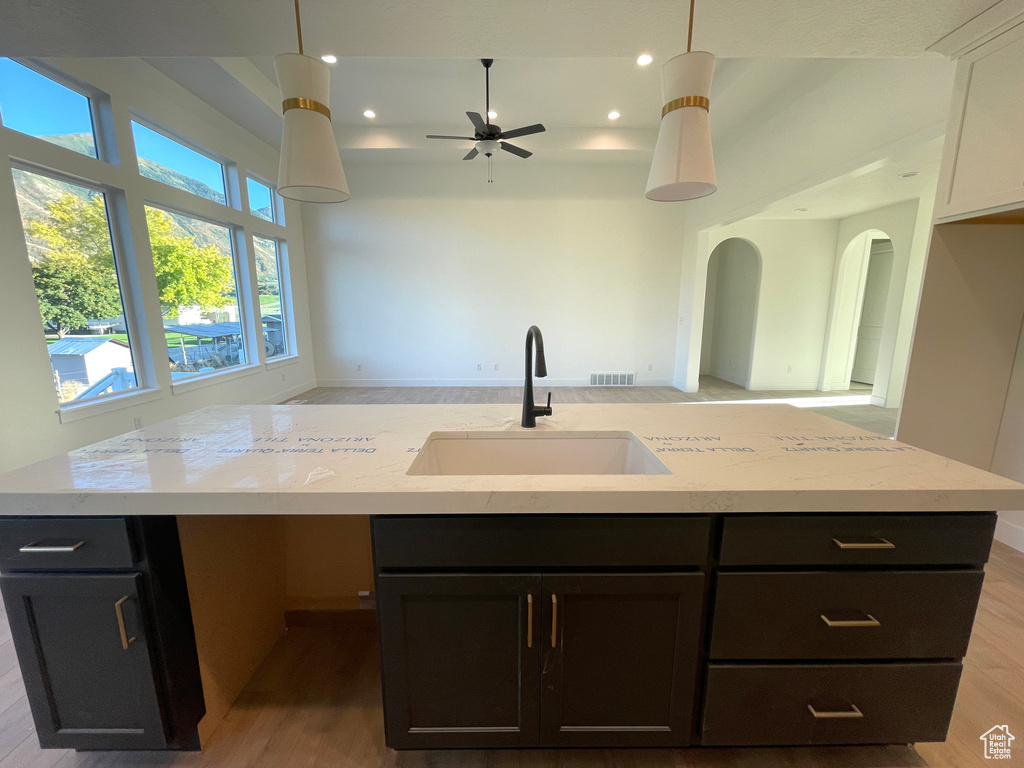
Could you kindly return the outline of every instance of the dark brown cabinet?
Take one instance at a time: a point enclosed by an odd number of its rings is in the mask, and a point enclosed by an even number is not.
[[[382,650],[386,740],[393,749],[532,746],[581,747],[904,743],[945,739],[996,521],[992,512],[930,514],[532,515],[375,517],[372,525]]]
[[[684,746],[690,743],[705,592],[705,575],[697,569],[708,550],[708,517],[546,516],[533,521],[521,517],[374,519],[374,539],[387,744],[394,748],[565,746]],[[482,549],[504,570],[496,573],[459,572],[479,567]],[[508,572],[514,562],[527,563],[524,573]],[[665,572],[636,572],[645,555],[647,567]],[[410,565],[431,572],[407,572]],[[573,548],[573,530],[581,546]]]
[[[111,575],[8,575],[2,579],[4,602],[9,607],[12,631],[19,653],[27,649],[29,659],[22,658],[23,675],[36,718],[36,728],[41,744],[49,747],[108,748],[112,740],[125,749],[155,749],[167,746],[151,662],[148,640],[142,623],[139,573]]]
[[[541,662],[540,605],[541,580],[539,575],[385,574],[378,577],[378,612],[381,635],[390,639],[382,644],[384,686],[387,693],[385,704],[389,741],[395,747],[432,748],[450,746],[527,746],[537,744]]]
[[[143,518],[0,519],[0,584],[40,746],[89,750],[176,749],[198,748],[197,725],[205,710],[191,615],[174,517]]]
[[[667,574],[577,574],[543,576],[543,630],[544,660],[541,701],[541,743],[556,746],[688,745],[697,666],[704,576],[700,573],[671,573]]]

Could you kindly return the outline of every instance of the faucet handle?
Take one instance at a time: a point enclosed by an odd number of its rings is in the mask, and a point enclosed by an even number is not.
[[[552,392],[550,391],[548,392],[547,401],[547,408],[550,412],[551,406],[551,400]]]

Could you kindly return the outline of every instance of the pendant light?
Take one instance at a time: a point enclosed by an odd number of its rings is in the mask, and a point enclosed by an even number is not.
[[[687,52],[668,60],[662,70],[663,110],[645,197],[655,201],[683,201],[711,195],[717,188],[708,115],[710,90],[715,64],[715,55],[704,51],[691,52],[692,43],[694,0],[690,1]]]
[[[332,127],[329,105],[329,71],[325,62],[303,54],[299,0],[294,0],[299,53],[285,53],[275,57],[275,68],[283,102],[282,107],[284,121],[277,191],[282,197],[305,202],[330,203],[343,202],[351,198]]]

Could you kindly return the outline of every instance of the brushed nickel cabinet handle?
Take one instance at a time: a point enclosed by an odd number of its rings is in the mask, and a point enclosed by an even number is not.
[[[123,650],[128,650],[129,646],[137,640],[137,636],[128,637],[127,634],[122,608],[123,604],[129,599],[129,596],[124,596],[115,603],[115,611],[117,618],[121,642]]]
[[[845,542],[836,537],[831,540],[841,549],[867,550],[896,549],[895,544],[886,539],[879,537],[877,541],[873,542]]]
[[[72,545],[46,545],[38,542],[34,542],[20,547],[19,552],[24,553],[70,553],[75,551],[84,545],[85,541],[80,541]]]
[[[551,643],[552,648],[557,648],[557,610],[558,606],[557,602],[557,598],[553,593],[551,597],[552,603],[552,620]]]
[[[865,614],[866,619],[847,620],[831,619],[824,614],[821,614],[822,621],[829,627],[878,627],[882,624],[870,614]]]
[[[533,599],[532,594],[528,594],[527,597],[528,610],[527,633],[527,647],[532,649],[533,625]]]
[[[808,709],[814,717],[819,719],[828,718],[838,719],[839,718],[863,718],[864,716],[857,706],[851,704],[849,710],[829,711],[818,711],[811,704],[807,704]]]

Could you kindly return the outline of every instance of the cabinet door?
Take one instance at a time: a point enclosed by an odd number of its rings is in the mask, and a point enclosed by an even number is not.
[[[136,573],[104,575],[79,574],[5,575],[0,582],[40,746],[85,749],[149,749],[166,747],[167,743],[142,615],[140,596],[141,576]]]
[[[387,746],[398,748],[499,747],[535,746],[538,738],[540,675],[540,577],[536,575],[418,575],[380,574],[377,585]]]
[[[683,746],[690,743],[703,598],[703,573],[678,574],[544,575],[544,658],[541,699],[541,743],[553,746]]]

